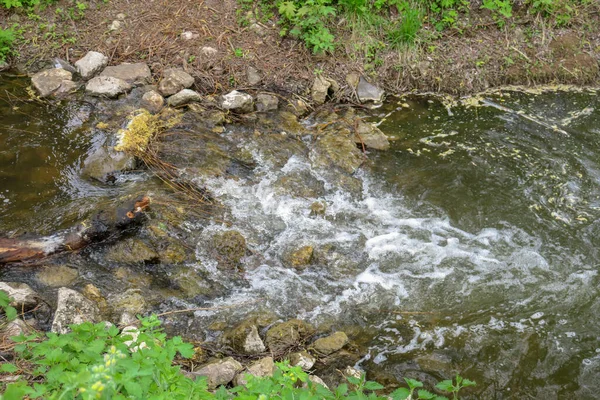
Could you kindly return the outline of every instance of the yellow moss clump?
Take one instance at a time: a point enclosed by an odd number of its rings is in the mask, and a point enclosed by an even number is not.
[[[126,128],[119,131],[120,139],[114,150],[134,153],[143,152],[147,147],[150,141],[161,129],[163,125],[158,116],[150,114],[147,110],[141,110],[132,116],[130,121]]]

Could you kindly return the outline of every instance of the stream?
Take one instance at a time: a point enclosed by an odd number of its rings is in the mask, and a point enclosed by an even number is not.
[[[216,218],[201,218],[176,206],[167,187],[142,168],[121,174],[109,185],[82,176],[84,160],[104,143],[110,130],[99,128],[98,122],[116,120],[116,128],[125,124],[125,112],[111,117],[125,102],[97,103],[76,99],[58,106],[22,101],[26,80],[5,75],[0,78],[0,235],[47,234],[66,229],[123,194],[145,192],[157,200],[148,226],[167,232],[164,237],[185,239],[187,258],[171,264],[154,260],[124,262],[113,254],[117,244],[96,247],[52,261],[78,269],[78,278],[70,285],[77,289],[90,282],[107,295],[133,288],[142,291],[157,312],[198,307],[216,307],[173,322],[176,328],[210,341],[218,337],[220,327],[233,325],[249,315],[269,315],[276,319],[299,318],[347,332],[361,354],[355,365],[367,372],[370,379],[394,386],[406,375],[431,384],[458,374],[478,382],[474,398],[489,399],[594,399],[600,388],[600,303],[598,284],[600,229],[600,101],[594,90],[532,92],[500,91],[462,102],[427,95],[390,99],[382,108],[360,113],[390,137],[391,149],[384,151],[367,150],[367,160],[348,184],[338,184],[327,171],[315,167],[311,136],[260,135],[248,124],[226,124],[222,134],[198,128],[198,143],[218,156],[204,158],[202,170],[185,169],[193,182],[207,189],[221,205]],[[216,233],[234,230],[244,236],[248,249],[236,270],[221,267],[210,243]],[[1,267],[0,281],[24,281],[50,297],[57,289],[40,284],[35,271],[26,267]],[[290,251],[307,246],[313,249],[312,262],[304,268],[290,268],[285,261]],[[234,158],[220,174],[211,169],[223,159]],[[324,206],[320,213],[314,213],[315,201]],[[138,236],[151,240],[150,228]],[[176,214],[177,222],[166,215]]]

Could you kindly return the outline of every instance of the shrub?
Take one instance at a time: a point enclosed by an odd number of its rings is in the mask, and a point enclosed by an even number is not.
[[[15,32],[11,29],[0,29],[0,62],[4,62],[7,56],[11,54],[13,44],[15,40]],[[0,306],[2,306],[2,300],[0,297]]]

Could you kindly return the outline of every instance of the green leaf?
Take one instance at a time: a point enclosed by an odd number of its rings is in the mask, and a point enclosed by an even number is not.
[[[399,388],[390,394],[393,400],[404,400],[408,398],[410,396],[411,392],[409,389],[405,388]]]
[[[440,382],[435,385],[436,388],[446,392],[451,392],[455,389],[454,388],[452,380],[445,380]]]
[[[337,397],[342,397],[346,395],[348,391],[348,385],[346,384],[342,384],[338,386],[335,393]]]
[[[376,382],[372,381],[367,381],[365,384],[365,389],[370,390],[379,390],[384,389],[384,386]]]
[[[353,376],[348,376],[345,378],[349,381],[348,382],[354,385],[360,385],[361,381],[362,380]]]
[[[1,365],[0,366],[0,372],[9,373],[13,373],[19,370],[18,369],[14,364],[9,363],[5,363]]]
[[[418,399],[429,400],[435,399],[436,395],[426,390],[419,390],[418,393]]]
[[[464,379],[462,383],[462,386],[465,387],[476,386],[476,382],[475,381],[467,380],[469,379]]]
[[[9,306],[5,308],[4,309],[7,320],[10,321],[15,320],[17,317],[17,310],[13,307]]]
[[[419,381],[412,379],[408,378],[404,378],[410,389],[413,390],[416,388],[418,388],[423,387],[423,383],[422,383]]]
[[[142,398],[143,396],[143,391],[141,385],[138,383],[133,381],[129,381],[124,383],[124,386],[127,391],[129,395],[131,395],[136,398]]]
[[[292,20],[296,14],[296,7],[293,1],[285,1],[279,5],[278,12],[286,18],[290,20]]]

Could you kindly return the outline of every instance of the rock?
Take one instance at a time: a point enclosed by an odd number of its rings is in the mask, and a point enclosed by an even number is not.
[[[298,269],[304,268],[310,264],[313,256],[314,246],[308,245],[286,252],[284,255],[283,260],[286,265]]]
[[[266,112],[268,111],[277,110],[279,102],[278,97],[270,94],[261,93],[257,95],[256,104],[256,110],[259,112]]]
[[[122,21],[126,19],[126,15],[124,13],[120,13],[116,15],[116,19]]]
[[[159,84],[159,92],[164,96],[170,96],[177,93],[183,89],[190,88],[194,83],[194,78],[190,75],[181,69],[168,69],[164,71],[163,76]]]
[[[358,99],[362,102],[366,102],[370,101],[378,103],[382,102],[384,94],[384,90],[373,85],[367,81],[361,76],[359,82],[356,88]]]
[[[311,215],[315,216],[318,215],[323,215],[326,213],[326,209],[327,207],[325,202],[321,201],[316,201],[311,204],[310,208],[311,212]]]
[[[300,117],[308,113],[309,109],[307,103],[302,100],[298,99],[294,99],[296,100],[290,100],[288,101],[286,106],[287,110],[294,114],[295,116]]]
[[[36,307],[41,300],[37,293],[28,285],[24,283],[14,282],[0,282],[0,290],[8,294],[8,297],[12,299],[10,305],[19,311],[24,310],[29,310]]]
[[[201,48],[200,51],[203,55],[210,58],[216,56],[218,52],[218,50],[212,47],[206,46],[205,46]]]
[[[67,61],[60,58],[55,58],[54,60],[54,64],[55,68],[59,69],[63,69],[73,74],[77,74],[77,69]]]
[[[100,74],[100,76],[107,76],[120,79],[126,81],[129,85],[137,86],[150,83],[152,79],[152,75],[149,67],[144,63],[123,63],[116,66],[107,66]]]
[[[109,27],[109,31],[116,31],[120,30],[123,26],[124,25],[122,21],[118,20],[114,20]]]
[[[355,73],[351,73],[346,75],[346,81],[349,86],[354,90],[356,90],[360,80],[360,75]]]
[[[281,176],[273,183],[273,187],[278,194],[307,198],[317,198],[323,196],[325,193],[325,184],[320,180],[313,176],[310,171],[304,170],[293,171]]]
[[[164,98],[157,91],[151,90],[142,95],[141,105],[149,111],[154,114],[159,112],[163,108],[164,104]]]
[[[200,34],[189,31],[184,31],[186,32],[182,32],[180,36],[183,40],[191,40],[199,38]]]
[[[69,286],[78,278],[79,274],[77,269],[71,268],[65,265],[58,266],[49,266],[45,267],[38,272],[36,276],[37,280],[45,286],[56,287]]]
[[[146,300],[139,289],[129,289],[123,293],[119,293],[109,296],[108,303],[112,309],[114,314],[119,315],[123,313],[127,313],[131,315],[135,315],[140,314],[146,310]]]
[[[172,107],[176,107],[184,105],[193,102],[199,102],[202,100],[202,96],[198,93],[190,89],[184,89],[169,97],[167,100],[168,105]]]
[[[253,32],[257,35],[261,37],[265,37],[268,33],[266,29],[261,25],[255,22],[256,23],[252,23],[248,28],[249,30]]]
[[[93,302],[99,309],[101,314],[104,315],[108,314],[108,304],[106,300],[102,295],[99,290],[96,286],[90,283],[85,285],[82,291],[82,295]]]
[[[223,96],[221,105],[223,109],[229,110],[240,113],[247,113],[252,112],[254,108],[253,99],[251,95],[234,90],[231,92]]]
[[[258,84],[261,80],[262,79],[257,69],[251,66],[249,66],[246,72],[247,80],[250,86],[253,86]]]
[[[275,325],[268,330],[266,336],[266,343],[270,351],[276,354],[284,352],[304,339],[313,334],[314,334],[315,330],[313,326],[301,320],[293,319],[286,322],[280,323]]]
[[[257,377],[265,377],[272,376],[275,369],[275,365],[272,357],[265,357],[253,363],[235,377],[234,381],[234,385],[239,386],[248,384],[247,383],[246,375],[251,375]]]
[[[8,322],[3,322],[0,326],[0,342],[5,343],[10,340],[11,337],[18,336],[29,333],[33,329],[29,325],[22,320],[18,318]]]
[[[153,262],[159,260],[159,254],[140,239],[134,238],[130,238],[121,241],[109,248],[106,256],[106,260],[117,263],[136,263]]]
[[[266,349],[264,344],[258,333],[257,327],[253,323],[244,322],[235,328],[226,336],[228,341],[233,349],[240,353],[251,355],[263,353]]]
[[[41,97],[47,97],[58,91],[61,86],[67,82],[72,82],[72,73],[61,68],[55,68],[53,69],[46,70],[36,73],[32,78],[32,84]]]
[[[306,351],[299,352],[293,353],[289,355],[290,365],[297,366],[301,367],[303,371],[309,371],[314,365],[317,360]]]
[[[88,93],[93,96],[113,98],[127,92],[131,89],[131,85],[122,79],[106,76],[98,76],[88,81],[85,88]]]
[[[379,150],[388,150],[390,146],[389,141],[387,137],[380,129],[369,123],[366,123],[362,121],[359,121],[357,127],[355,138],[355,142],[358,144],[364,143],[368,148]]]
[[[108,61],[108,57],[98,52],[90,51],[81,59],[74,63],[77,70],[83,79],[86,80],[90,79],[103,69],[107,65]]]
[[[222,258],[227,263],[238,264],[241,260],[241,258],[245,256],[247,251],[245,238],[238,231],[225,231],[216,233],[212,238],[213,248],[218,257]]]
[[[232,358],[229,357],[222,360],[217,360],[205,365],[198,370],[191,373],[195,376],[203,376],[207,378],[208,389],[213,390],[222,385],[226,385],[231,382],[234,378],[243,368],[241,364]]]
[[[79,83],[72,81],[67,80],[63,81],[59,88],[53,93],[53,96],[57,98],[63,98],[75,92],[79,89],[80,85]]]
[[[311,150],[310,157],[313,167],[328,169],[332,166],[336,166],[348,173],[352,174],[361,166],[364,160],[362,154],[357,148],[353,140],[345,136],[328,134],[322,137],[316,142],[316,146]]]
[[[324,355],[328,355],[333,353],[343,348],[349,341],[347,335],[343,332],[336,332],[331,335],[317,340],[313,343],[311,347],[317,352]]]
[[[136,161],[133,155],[122,152],[117,152],[111,147],[102,146],[86,158],[81,173],[84,177],[88,177],[99,181],[105,183],[113,179],[115,174],[119,172],[135,169],[136,165]]]
[[[74,324],[80,324],[84,322],[98,323],[100,319],[100,313],[96,305],[77,292],[73,290],[63,287],[58,290],[58,297],[57,306],[51,330],[53,332],[63,334],[69,332],[69,325]]]
[[[321,75],[318,75],[315,79],[311,91],[311,96],[314,102],[319,105],[325,103],[331,83]]]
[[[186,299],[192,298],[199,295],[207,295],[211,293],[213,289],[209,286],[211,285],[197,273],[194,268],[182,267],[179,271],[175,273],[171,279],[174,284],[179,288],[181,292],[179,296]]]

